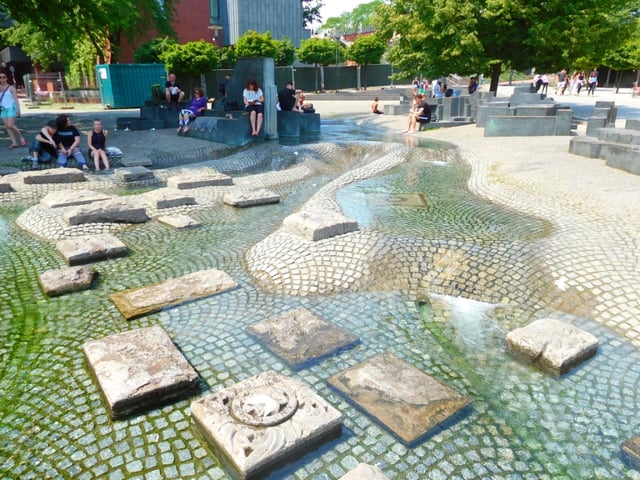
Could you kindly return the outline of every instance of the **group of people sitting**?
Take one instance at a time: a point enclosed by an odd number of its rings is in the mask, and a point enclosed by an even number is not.
[[[90,170],[81,148],[81,135],[78,129],[73,125],[68,115],[62,114],[57,116],[55,120],[50,120],[36,135],[30,149],[30,155],[22,160],[31,161],[35,165],[42,163],[48,163],[55,159],[59,167],[66,167],[70,158],[74,158],[78,167],[85,171]],[[93,119],[93,130],[86,134],[89,158],[93,159],[95,170],[100,171],[102,166],[106,170],[110,169],[108,150],[106,146],[109,133],[103,128],[101,119]]]

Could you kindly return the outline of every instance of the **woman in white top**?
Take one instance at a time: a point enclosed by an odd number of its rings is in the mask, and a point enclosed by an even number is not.
[[[16,125],[16,117],[20,116],[20,106],[16,90],[13,85],[9,85],[6,73],[0,71],[0,116],[12,142],[9,148],[17,148],[21,146],[27,146],[27,142]]]
[[[264,106],[263,108],[264,99],[264,95],[261,89],[260,89],[256,80],[250,80],[247,84],[246,88],[243,91],[243,98],[246,111],[250,112],[250,121],[252,129],[252,136],[258,136],[263,122]]]

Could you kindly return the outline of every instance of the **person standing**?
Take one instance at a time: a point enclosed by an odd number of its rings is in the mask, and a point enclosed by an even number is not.
[[[69,116],[62,114],[56,117],[57,131],[53,137],[59,147],[57,164],[61,167],[66,167],[69,157],[74,157],[79,167],[84,171],[88,171],[88,166],[80,148],[80,134],[76,127],[72,125]]]
[[[250,80],[243,91],[243,98],[246,111],[250,112],[250,121],[252,129],[252,136],[258,136],[262,126],[263,120],[264,109],[263,105],[264,101],[264,95],[256,80]]]
[[[105,170],[109,170],[110,166],[107,153],[106,152],[106,142],[109,134],[107,130],[103,130],[101,119],[93,119],[93,130],[89,133],[88,138],[89,153],[94,162],[95,170],[100,172],[100,161],[105,165]]]
[[[557,75],[557,83],[556,87],[555,94],[558,94],[559,91],[561,95],[564,95],[564,93],[566,89],[567,77],[567,73],[566,69],[562,69]]]
[[[470,79],[468,86],[468,92],[470,95],[476,92],[478,85],[477,80],[475,76],[471,76]]]
[[[13,85],[9,85],[6,73],[0,71],[0,116],[12,142],[9,148],[17,148],[21,146],[26,147],[27,143],[16,123],[16,117],[20,117],[20,105],[16,90]]]
[[[165,96],[168,103],[170,107],[174,106],[175,108],[179,108],[179,106],[183,99],[184,99],[185,93],[177,83],[176,80],[176,75],[173,73],[169,73],[168,80],[165,85]]]
[[[590,72],[588,80],[588,89],[587,93],[588,97],[590,95],[594,96],[595,92],[595,89],[597,85],[598,77],[598,73],[596,69],[594,69]]]

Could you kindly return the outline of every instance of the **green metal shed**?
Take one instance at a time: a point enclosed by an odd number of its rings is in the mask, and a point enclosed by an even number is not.
[[[151,88],[153,84],[159,84],[163,89],[166,81],[166,72],[163,64],[102,64],[96,66],[96,76],[102,104],[108,105],[112,108],[130,108],[143,107],[146,101],[151,99]]]

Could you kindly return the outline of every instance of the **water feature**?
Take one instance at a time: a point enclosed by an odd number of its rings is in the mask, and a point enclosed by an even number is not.
[[[187,399],[119,422],[110,421],[80,349],[84,341],[133,328],[161,324],[200,374],[203,392],[220,389],[269,369],[302,379],[346,416],[343,436],[271,474],[270,479],[337,479],[360,462],[377,463],[391,479],[546,478],[640,478],[620,460],[619,445],[637,432],[639,354],[619,337],[589,320],[554,311],[544,300],[553,286],[535,260],[535,242],[553,231],[547,222],[484,202],[465,190],[469,171],[445,145],[430,150],[376,142],[340,143],[361,133],[356,126],[328,125],[333,145],[282,146],[273,174],[267,161],[275,146],[247,150],[212,161],[240,173],[280,176],[282,182],[270,187],[284,199],[280,204],[242,210],[216,205],[189,213],[203,224],[198,230],[174,231],[154,221],[117,233],[131,250],[130,256],[95,264],[101,275],[98,285],[91,290],[48,300],[37,286],[37,274],[63,265],[51,242],[15,228],[15,221],[35,200],[0,203],[0,477],[12,479],[71,478],[177,478],[231,478],[194,429]],[[333,293],[290,295],[261,288],[247,264],[246,251],[278,229],[282,221],[332,181],[385,155],[401,155],[404,162],[375,176],[364,176],[337,189],[336,198],[345,213],[359,220],[362,229],[374,231],[405,257],[388,260],[352,289],[335,289]],[[382,352],[391,352],[470,397],[473,405],[469,413],[410,449],[326,385],[327,377]],[[247,332],[247,326],[302,306],[358,335],[362,341],[355,347],[294,373]],[[601,338],[600,352],[574,372],[556,379],[517,362],[503,350],[504,333],[546,314],[569,320]],[[241,284],[234,291],[126,322],[107,297],[111,293],[208,268],[223,269]],[[387,205],[385,197],[419,193],[427,205],[395,201]],[[290,172],[313,164],[314,175],[299,177]],[[341,267],[328,255],[327,265],[339,271]]]

